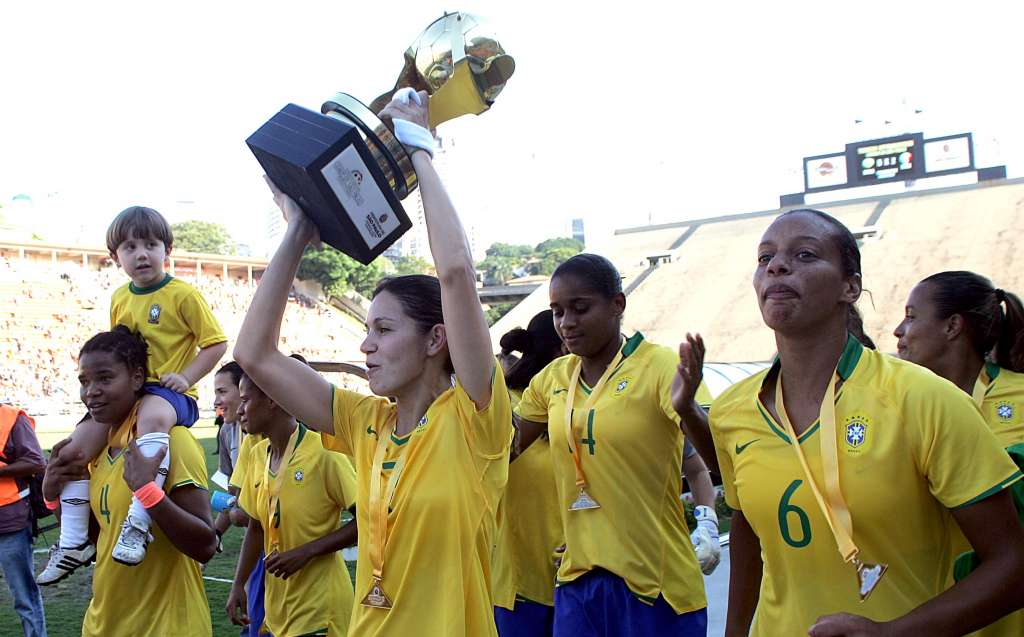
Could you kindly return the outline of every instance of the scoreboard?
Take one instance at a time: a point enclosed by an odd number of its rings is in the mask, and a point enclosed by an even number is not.
[[[847,144],[846,149],[847,172],[850,186],[914,179],[923,175],[923,152],[924,140],[922,134],[911,134],[864,142]]]

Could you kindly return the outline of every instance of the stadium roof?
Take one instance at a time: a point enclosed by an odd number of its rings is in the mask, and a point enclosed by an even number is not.
[[[673,346],[689,331],[704,334],[710,361],[765,361],[775,354],[773,334],[763,326],[751,284],[757,243],[770,221],[782,208],[755,212],[619,230],[607,250],[602,251],[620,270],[627,295],[625,331],[641,330],[651,341]],[[1024,240],[1024,179],[1019,179],[814,205],[838,218],[863,238],[862,263],[866,293],[860,303],[867,331],[884,352],[894,349],[892,330],[901,319],[905,298],[916,281],[941,270],[971,269],[991,278],[998,287],[1024,293],[1024,252],[1019,244]],[[495,324],[491,331],[495,349],[501,334],[514,327],[525,325],[532,315],[548,306],[546,287],[541,287]]]

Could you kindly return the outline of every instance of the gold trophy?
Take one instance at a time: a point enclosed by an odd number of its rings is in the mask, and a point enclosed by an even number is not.
[[[398,88],[409,87],[429,93],[430,128],[465,114],[479,114],[489,109],[514,71],[516,65],[481,19],[468,13],[447,13],[429,25],[405,52],[405,63],[394,88],[371,102],[369,107],[350,95],[340,92],[321,106],[321,115],[290,103],[246,140],[268,175],[285,192],[301,204],[317,224],[322,240],[367,265],[413,225],[399,202],[416,189],[417,181],[408,152],[378,115]]]

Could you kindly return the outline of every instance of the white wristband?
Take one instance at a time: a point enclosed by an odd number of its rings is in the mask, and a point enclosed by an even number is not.
[[[434,153],[434,137],[428,130],[419,125],[409,121],[400,119],[394,119],[394,133],[399,142],[406,146],[420,149],[426,151],[433,159]]]

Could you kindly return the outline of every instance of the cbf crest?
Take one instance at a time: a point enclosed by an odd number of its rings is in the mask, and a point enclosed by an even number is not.
[[[847,418],[844,424],[843,433],[844,444],[845,449],[848,454],[859,454],[867,451],[870,446],[873,432],[872,427],[868,418],[862,415],[854,415]]]
[[[305,471],[301,468],[297,468],[293,473],[293,483],[297,485],[301,485],[304,483],[305,475]]]
[[[1015,409],[1013,403],[1006,401],[1000,401],[996,407],[996,414],[1000,422],[1005,423],[1012,421],[1015,414]]]
[[[148,324],[159,324],[160,317],[162,312],[161,305],[153,303],[149,309],[148,316]]]
[[[619,379],[615,385],[614,392],[615,396],[621,394],[627,390],[631,383],[631,378],[627,377]]]

